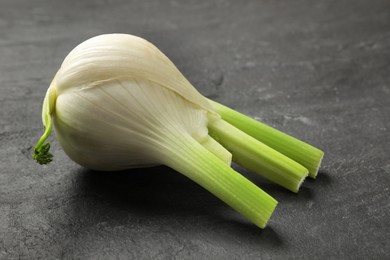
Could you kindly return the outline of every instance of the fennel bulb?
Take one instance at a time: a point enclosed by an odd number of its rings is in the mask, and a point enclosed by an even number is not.
[[[230,164],[232,159],[238,163],[295,192],[309,172],[305,167],[246,133],[235,127],[237,114],[231,113],[226,108],[203,97],[186,79],[169,59],[152,44],[139,37],[123,34],[108,34],[94,37],[80,44],[68,54],[54,78],[46,94],[43,105],[42,116],[45,131],[35,148],[33,157],[41,164],[47,164],[53,159],[49,152],[50,144],[45,142],[53,127],[57,138],[66,154],[75,162],[85,167],[97,170],[110,171],[157,165],[166,165],[185,175],[211,192],[260,227],[264,228],[277,204],[276,200],[231,168]],[[295,146],[294,141],[287,140],[287,146]],[[239,114],[238,118],[247,120],[245,116]],[[320,161],[321,152],[314,160]]]

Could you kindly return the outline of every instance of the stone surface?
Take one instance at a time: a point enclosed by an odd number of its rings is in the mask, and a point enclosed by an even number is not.
[[[285,1],[136,1],[101,0],[97,1],[1,0],[0,6],[0,259],[312,259],[385,259],[390,255],[390,123],[390,6],[388,1],[311,1],[307,0]],[[33,146],[42,132],[40,117],[41,104],[45,91],[64,57],[75,45],[92,36],[110,32],[132,33],[147,38],[169,56],[189,80],[205,95],[322,148],[326,154],[317,181],[307,180],[298,194],[286,191],[239,167],[234,167],[277,199],[280,203],[266,230],[258,229],[210,194],[184,177],[165,167],[110,173],[98,173],[87,170],[70,161],[52,137],[55,161],[46,167],[38,166],[30,157]]]

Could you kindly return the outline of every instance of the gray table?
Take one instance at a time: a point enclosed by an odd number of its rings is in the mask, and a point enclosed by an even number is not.
[[[0,6],[0,259],[260,259],[384,259],[390,255],[390,155],[390,1],[313,1],[307,0],[285,1],[169,1],[131,1],[101,0],[97,1],[1,0]],[[207,192],[181,175],[165,167],[125,171],[118,173],[97,173],[83,168],[70,161],[52,136],[54,162],[44,168],[31,160],[32,148],[42,131],[40,117],[43,95],[66,54],[80,42],[92,36],[108,32],[120,32],[138,35],[150,40],[169,56],[184,74],[203,94],[324,149],[326,155],[317,180],[305,182],[299,194],[288,192],[240,167],[235,168],[278,200],[279,204],[266,230],[257,228]]]

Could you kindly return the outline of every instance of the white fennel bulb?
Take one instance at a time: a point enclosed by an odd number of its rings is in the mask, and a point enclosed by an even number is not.
[[[65,59],[53,80],[46,94],[43,105],[42,116],[45,132],[34,149],[34,157],[40,164],[47,164],[53,159],[49,152],[50,144],[45,142],[54,126],[56,136],[64,151],[72,160],[85,167],[97,170],[110,171],[157,165],[166,165],[185,175],[208,190],[260,227],[264,228],[278,202],[230,167],[232,156],[235,161],[296,192],[308,172],[306,168],[236,128],[221,118],[223,107],[213,103],[200,94],[187,80],[170,60],[152,44],[139,37],[123,34],[107,34],[94,37],[82,43],[72,50]]]

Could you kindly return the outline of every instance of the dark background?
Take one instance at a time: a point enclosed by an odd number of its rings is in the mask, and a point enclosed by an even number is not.
[[[0,0],[0,255],[0,259],[221,259],[386,259],[390,252],[390,123],[390,1],[316,1],[306,0],[284,1],[130,1],[102,0],[98,1]],[[203,189],[179,174],[165,167],[110,173],[96,173],[83,168],[69,160],[52,136],[54,160],[49,166],[40,166],[31,159],[32,148],[42,133],[41,106],[45,92],[63,59],[72,48],[89,37],[110,32],[132,33],[148,39],[166,53],[190,81],[205,95],[323,149],[326,155],[317,180],[305,182],[299,194],[288,192],[239,167],[234,167],[277,199],[279,204],[266,229],[260,230]]]

